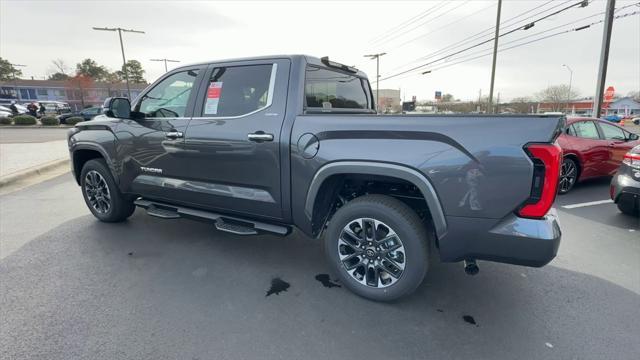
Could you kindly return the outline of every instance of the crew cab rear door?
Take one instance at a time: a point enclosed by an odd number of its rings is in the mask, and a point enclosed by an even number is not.
[[[281,141],[289,142],[288,136],[281,133],[285,113],[290,61],[286,59],[271,59],[211,64],[195,103],[194,115],[185,133],[185,141],[191,190],[187,201],[207,209],[275,219],[283,219],[280,162]]]

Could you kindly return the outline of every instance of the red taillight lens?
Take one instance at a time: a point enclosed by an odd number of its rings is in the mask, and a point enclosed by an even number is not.
[[[530,218],[541,218],[545,216],[553,204],[557,193],[557,188],[560,172],[562,156],[562,149],[556,144],[530,144],[524,147],[534,162],[534,175],[530,198],[525,203],[518,212],[518,216]]]
[[[636,154],[632,153],[628,152],[630,153],[625,154],[622,162],[634,168],[640,168],[640,154]]]

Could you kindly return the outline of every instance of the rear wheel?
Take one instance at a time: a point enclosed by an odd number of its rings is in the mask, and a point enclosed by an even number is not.
[[[100,159],[93,159],[86,162],[83,167],[81,173],[81,185],[84,198],[87,205],[92,214],[101,221],[108,222],[120,222],[125,220],[135,212],[135,206],[132,201],[124,196],[116,185],[114,180],[104,160]]]
[[[381,195],[367,195],[351,201],[337,211],[332,218],[325,234],[324,243],[325,251],[332,268],[345,286],[358,295],[370,299],[380,301],[391,301],[409,294],[420,285],[427,271],[429,258],[428,247],[430,236],[423,222],[412,209],[402,202],[392,197]]]
[[[570,158],[564,158],[561,169],[560,180],[559,179],[558,190],[559,194],[565,194],[569,192],[575,184],[577,180],[578,174],[578,167],[577,162]]]

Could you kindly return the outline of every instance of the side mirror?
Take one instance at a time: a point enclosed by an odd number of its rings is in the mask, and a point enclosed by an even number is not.
[[[639,139],[640,137],[639,135],[634,133],[630,133],[628,139],[630,141],[634,141]]]
[[[104,112],[107,117],[118,118],[131,118],[131,105],[129,99],[121,97],[111,97],[106,99],[103,105]]]

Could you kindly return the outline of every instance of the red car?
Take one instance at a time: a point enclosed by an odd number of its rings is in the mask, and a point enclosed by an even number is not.
[[[568,193],[576,182],[591,178],[614,175],[621,163],[625,154],[635,146],[640,144],[639,136],[607,121],[591,118],[568,118],[566,130],[558,139],[558,143],[563,150],[564,155],[558,190],[560,194]]]

